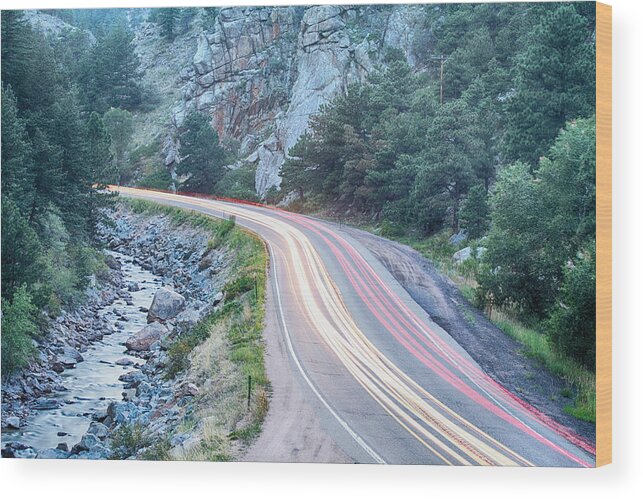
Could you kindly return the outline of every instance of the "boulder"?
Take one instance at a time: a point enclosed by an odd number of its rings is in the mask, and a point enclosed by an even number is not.
[[[465,231],[461,230],[455,234],[452,235],[449,239],[449,243],[454,246],[458,246],[467,240],[467,235]]]
[[[65,369],[63,365],[60,361],[56,361],[51,364],[51,369],[55,372],[59,374],[63,372],[64,372]]]
[[[75,367],[77,363],[82,362],[84,359],[80,353],[75,349],[69,346],[65,346],[63,349],[62,354],[59,355],[57,361],[65,368],[71,368]]]
[[[108,417],[111,421],[111,423],[120,424],[133,422],[140,414],[140,410],[136,405],[128,401],[122,402],[111,402],[107,408]]]
[[[454,262],[458,264],[470,259],[473,255],[473,251],[471,247],[468,246],[456,252],[452,257]],[[486,248],[482,247],[478,247],[476,253],[476,258],[481,258],[484,254],[486,252]]]
[[[169,319],[176,317],[182,310],[185,305],[185,298],[171,289],[166,287],[158,289],[154,297],[147,316],[148,322],[159,321],[163,322]]]
[[[81,441],[73,447],[72,452],[76,453],[90,450],[100,444],[99,438],[95,435],[87,433],[81,438]]]
[[[142,328],[139,332],[127,339],[125,345],[128,350],[141,352],[149,350],[152,345],[153,344],[168,334],[169,334],[168,328],[158,322],[154,322]]]
[[[180,313],[176,318],[176,324],[181,326],[183,328],[190,328],[197,324],[200,320],[202,315],[199,310],[191,309],[187,309]]]

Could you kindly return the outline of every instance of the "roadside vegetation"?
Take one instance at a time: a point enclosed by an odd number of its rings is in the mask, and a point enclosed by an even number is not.
[[[169,455],[166,444],[158,442],[153,445],[154,457],[217,461],[232,460],[238,452],[238,448],[247,446],[259,433],[268,408],[269,383],[265,372],[263,330],[265,307],[267,253],[263,242],[254,235],[236,225],[234,219],[220,220],[190,211],[141,200],[122,199],[136,213],[167,215],[177,227],[185,224],[205,230],[211,234],[207,252],[220,248],[229,248],[228,256],[233,259],[224,290],[224,303],[188,331],[180,335],[168,348],[169,361],[166,370],[166,377],[170,379],[183,375],[192,380],[201,388],[194,410],[181,424],[182,429],[196,429],[201,437],[198,445],[179,455]],[[135,436],[134,430],[122,436],[128,445],[133,444],[130,433]]]

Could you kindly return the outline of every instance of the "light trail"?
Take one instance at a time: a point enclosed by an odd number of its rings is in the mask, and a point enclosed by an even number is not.
[[[513,426],[527,438],[537,442],[579,466],[592,466],[590,461],[562,447],[524,422],[543,423],[536,416],[484,373],[481,369],[431,330],[392,290],[365,259],[338,234],[323,224],[309,218],[285,212],[159,192],[125,188],[117,188],[124,195],[187,207],[215,216],[222,214],[235,216],[241,225],[255,232],[267,242],[272,258],[273,282],[277,297],[282,333],[299,373],[325,408],[358,445],[376,462],[385,462],[373,442],[367,442],[338,411],[322,392],[297,354],[297,340],[292,337],[288,323],[301,323],[302,319],[312,326],[312,332],[333,354],[358,385],[406,432],[427,449],[430,455],[444,464],[509,465],[532,466],[533,462],[488,433],[432,394],[380,350],[358,326],[320,254],[305,231],[309,231],[321,238],[339,264],[351,287],[348,291],[355,293],[382,327],[430,372],[453,388],[453,396],[474,402],[498,420]],[[282,304],[282,288],[287,289],[290,301],[287,315]],[[278,277],[277,267],[285,274],[285,280]],[[555,426],[545,423],[543,427],[555,430]]]

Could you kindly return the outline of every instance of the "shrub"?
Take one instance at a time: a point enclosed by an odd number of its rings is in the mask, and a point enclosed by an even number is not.
[[[113,432],[111,445],[113,452],[111,459],[125,459],[136,454],[140,450],[150,445],[150,439],[145,435],[143,425],[136,423],[132,424],[123,424]]]
[[[382,237],[391,238],[395,238],[402,237],[405,231],[403,226],[401,224],[395,223],[385,219],[382,222],[381,227],[381,231],[380,233]]]
[[[33,353],[32,337],[36,335],[38,331],[34,318],[37,309],[32,303],[30,295],[27,290],[24,285],[17,289],[11,302],[2,299],[2,326],[1,347],[2,377],[9,375],[27,364],[30,357]]]
[[[224,290],[225,295],[227,300],[233,300],[251,290],[255,288],[255,280],[252,275],[244,274],[234,280],[230,282],[225,285]]]
[[[164,167],[159,167],[161,168],[156,168],[151,171],[140,180],[139,186],[146,188],[157,189],[164,190],[169,188],[172,182],[172,178],[170,173],[168,169]]]
[[[560,294],[560,301],[556,303],[546,324],[546,328],[549,340],[556,350],[577,360],[590,369],[595,371],[595,358],[596,304],[595,299],[596,281],[595,250],[592,246],[579,256],[573,265],[565,268],[563,282]]]

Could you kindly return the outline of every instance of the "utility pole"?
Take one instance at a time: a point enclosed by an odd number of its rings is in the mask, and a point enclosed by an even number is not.
[[[443,84],[444,68],[444,64],[447,60],[447,56],[443,55],[438,55],[440,56],[435,56],[431,59],[435,59],[440,61],[440,105],[444,104],[443,103]]]

